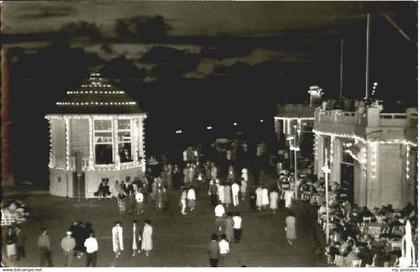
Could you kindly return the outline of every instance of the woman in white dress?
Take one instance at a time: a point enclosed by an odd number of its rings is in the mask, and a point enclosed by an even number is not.
[[[218,184],[218,194],[219,200],[224,206],[225,202],[225,195],[224,190],[225,192],[224,185],[220,184],[219,186]]]
[[[181,214],[184,215],[188,214],[186,213],[187,201],[187,191],[188,190],[184,189],[181,194],[180,201],[179,205],[180,205],[181,210]]]
[[[118,221],[117,221],[112,229],[112,236],[113,250],[115,254],[116,258],[117,258],[121,255],[121,251],[125,250],[124,249],[123,242],[123,229],[120,222]]]
[[[274,190],[270,194],[270,209],[272,210],[273,214],[275,214],[278,208],[278,200],[279,196],[278,192]]]
[[[133,220],[132,225],[132,256],[135,256],[136,254],[140,254],[139,242],[141,241],[141,236],[139,230],[138,225],[136,220]]]
[[[151,225],[151,221],[149,220],[145,220],[142,236],[142,240],[141,249],[146,251],[146,256],[149,256],[149,252],[153,249],[153,240],[152,242],[153,229]]]
[[[294,241],[295,239],[296,241],[296,225],[295,227],[296,221],[295,216],[293,211],[291,210],[288,211],[285,221],[286,223],[286,239],[287,239],[289,244],[292,245]]]
[[[256,190],[255,192],[256,196],[256,206],[258,211],[260,211],[262,208],[262,190],[263,190],[261,186],[259,186]]]
[[[262,204],[263,208],[267,208],[269,205],[269,198],[268,189],[264,187],[262,190]]]

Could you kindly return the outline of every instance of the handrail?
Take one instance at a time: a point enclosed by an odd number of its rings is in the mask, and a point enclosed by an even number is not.
[[[381,113],[380,116],[381,119],[405,119],[407,118],[407,114],[405,113]]]

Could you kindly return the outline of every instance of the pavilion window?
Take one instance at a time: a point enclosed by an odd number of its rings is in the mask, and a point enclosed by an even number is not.
[[[95,164],[102,165],[113,164],[113,148],[112,125],[112,120],[94,120],[94,131],[95,153]]]
[[[130,162],[134,161],[133,160],[132,152],[131,135],[131,124],[129,119],[127,120],[118,120],[118,151],[121,163]]]

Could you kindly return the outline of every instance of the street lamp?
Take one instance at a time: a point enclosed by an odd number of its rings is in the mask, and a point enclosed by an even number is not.
[[[328,165],[327,156],[327,149],[325,149],[324,161],[324,165],[322,168],[325,178],[325,183],[326,191],[325,195],[326,201],[326,242],[328,245],[329,239],[329,200],[328,202],[329,197],[328,188],[329,190],[328,174],[332,173],[331,172],[331,170]]]
[[[299,198],[298,197],[298,185],[297,187],[298,180],[298,176],[297,158],[297,152],[301,150],[300,149],[298,145],[297,133],[296,132],[297,127],[298,126],[294,125],[294,141],[293,139],[294,145],[289,148],[291,149],[289,150],[294,151],[294,167],[295,185],[295,199]]]
[[[294,166],[295,170],[294,172],[295,186],[294,191],[295,189],[295,199],[297,199],[298,195],[298,189],[297,182],[298,184],[297,163],[297,152],[301,150],[300,149],[298,146],[293,146],[289,148],[291,149],[290,150],[294,151]]]

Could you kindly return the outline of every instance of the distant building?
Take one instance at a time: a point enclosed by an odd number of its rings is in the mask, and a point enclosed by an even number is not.
[[[360,104],[353,113],[340,110],[327,110],[320,108],[315,109],[314,131],[315,137],[314,150],[315,162],[314,166],[316,174],[320,177],[324,176],[322,168],[326,165],[330,168],[329,181],[341,183],[342,187],[346,188],[350,196],[356,204],[370,208],[377,207],[387,204],[392,204],[394,208],[401,208],[409,202],[417,204],[417,109],[413,108],[406,109],[406,113],[382,113],[379,105],[366,107]]]
[[[49,162],[50,176],[50,193],[57,196],[70,197],[93,197],[101,181],[107,179],[112,192],[116,180],[132,180],[138,178],[145,169],[144,124],[146,114],[140,110],[137,104],[128,97],[126,93],[112,86],[97,73],[92,73],[86,83],[82,84],[78,89],[67,91],[63,100],[57,103],[54,111],[45,117],[50,123],[50,158]]]
[[[299,147],[304,141],[303,137],[304,133],[309,134],[309,138],[313,139],[312,132],[314,116],[314,112],[315,108],[309,107],[308,105],[300,104],[286,104],[284,105],[277,105],[277,112],[274,118],[276,136],[282,147],[288,149],[296,144],[296,142]]]
[[[321,105],[322,99],[323,91],[320,87],[315,85],[316,86],[310,86],[308,93],[310,97],[309,104],[310,107],[316,107]]]
[[[309,105],[303,104],[291,104],[277,105],[276,117],[274,117],[275,129],[277,140],[284,147],[288,149],[291,147],[301,147],[301,145],[312,141],[312,132],[315,107],[320,106],[323,93],[323,90],[318,86],[310,86],[308,91],[309,97]]]

